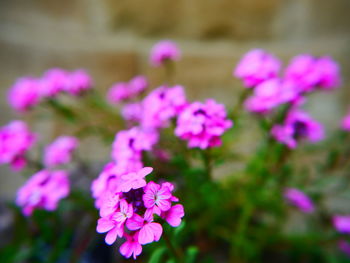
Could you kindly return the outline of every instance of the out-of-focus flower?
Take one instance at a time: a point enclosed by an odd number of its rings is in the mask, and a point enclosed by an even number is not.
[[[148,81],[146,77],[141,75],[137,75],[139,76],[136,76],[129,81],[130,88],[134,96],[140,94],[147,89],[149,85]]]
[[[245,107],[251,112],[263,114],[269,113],[273,109],[285,103],[296,101],[299,97],[299,91],[297,87],[294,82],[275,78],[270,79],[265,81],[256,86],[254,90],[254,94],[249,98],[245,102]]]
[[[122,116],[125,120],[133,122],[140,122],[142,113],[142,107],[141,103],[130,103],[128,104],[127,104],[122,108],[121,113]]]
[[[337,215],[333,217],[333,224],[336,230],[341,233],[346,234],[350,234],[350,215],[340,216],[342,215]]]
[[[177,45],[173,42],[168,40],[164,40],[155,44],[152,48],[150,55],[150,64],[156,67],[163,65],[164,63],[168,61],[179,60],[181,56],[181,54],[180,50]]]
[[[240,61],[233,73],[234,76],[242,80],[243,80],[244,84],[247,88],[254,87],[267,80],[271,78],[277,77],[281,66],[281,62],[274,56],[261,49],[255,49],[250,51],[246,54],[244,56]]]
[[[285,77],[292,80],[300,87],[302,91],[307,92],[313,91],[315,88],[319,87],[325,89],[331,89],[337,87],[340,83],[340,77],[339,68],[336,62],[329,57],[325,57],[317,58],[307,54],[303,54],[297,56],[292,59],[289,65],[286,69]]]
[[[340,251],[344,253],[346,256],[350,257],[350,243],[345,240],[340,240],[338,243],[338,247]]]
[[[28,150],[32,147],[36,139],[36,137],[29,129],[26,123],[22,122],[24,121],[15,120],[4,126],[0,130],[0,164],[7,163],[11,165],[14,170],[21,170],[26,164],[26,160],[25,155]]]
[[[350,131],[350,113],[347,114],[349,115],[346,115],[343,119],[341,124],[341,128],[345,131]]]
[[[115,84],[109,89],[109,90],[107,94],[107,100],[112,104],[116,104],[125,100],[126,100],[130,99],[133,95],[132,91],[130,90],[130,86],[125,82],[119,82]]]
[[[98,221],[96,230],[100,233],[107,233],[105,240],[107,244],[112,245],[118,237],[122,237],[126,238],[126,242],[120,247],[120,253],[124,256],[128,258],[132,256],[135,258],[142,252],[142,245],[157,241],[159,240],[163,232],[162,223],[168,222],[172,226],[178,226],[184,214],[183,206],[179,204],[172,206],[172,202],[178,202],[178,198],[174,197],[172,193],[174,186],[167,182],[160,185],[153,182],[146,183],[145,177],[154,170],[150,167],[145,167],[132,173],[115,173],[113,180],[117,182],[114,189],[105,190],[100,206],[100,214],[101,218]],[[153,214],[159,214],[166,221],[158,222],[154,222]],[[98,188],[100,190],[105,187],[95,187],[95,192]],[[112,168],[106,167],[105,170]]]
[[[30,216],[35,209],[42,209],[52,211],[56,209],[60,200],[68,196],[70,189],[70,187],[67,173],[64,171],[54,171],[42,170],[35,174],[27,181],[25,185],[20,188],[17,194],[16,204],[21,207],[23,212],[25,216]]]
[[[141,126],[146,129],[153,129],[166,127],[169,123],[170,119],[176,116],[183,110],[187,103],[184,90],[182,86],[176,85],[177,86],[169,87],[163,86],[156,89],[146,96],[142,102],[142,109]]]
[[[223,133],[233,125],[232,121],[227,119],[226,112],[224,105],[216,103],[213,99],[208,99],[205,103],[195,102],[187,106],[180,114],[177,121],[177,125],[175,131],[176,136],[188,141],[188,145],[190,148],[197,147],[204,149],[221,145],[221,140],[220,138]]]
[[[285,190],[284,196],[288,202],[296,207],[301,211],[305,213],[312,213],[314,210],[314,205],[311,199],[305,194],[301,191],[297,189],[293,188],[289,188]]]
[[[324,138],[324,131],[322,125],[311,118],[307,113],[300,110],[291,110],[288,115],[286,119],[282,125],[278,124],[274,126],[271,131],[272,136],[278,141],[286,145],[292,149],[296,147],[299,139],[306,139],[311,142],[318,142]]]
[[[11,107],[16,110],[20,112],[25,112],[30,109],[34,106],[38,104],[40,100],[40,84],[39,80],[31,77],[23,77],[18,79],[15,83],[10,89],[8,95],[8,101]]]
[[[91,89],[93,85],[93,84],[92,80],[90,76],[85,70],[79,69],[69,73],[66,84],[65,89],[66,92],[74,96],[76,96],[80,95],[84,92]]]
[[[40,80],[40,88],[41,96],[45,98],[50,98],[55,96],[59,93],[65,90],[68,81],[69,73],[66,71],[62,69],[58,68],[54,68],[46,71],[43,76]]]
[[[72,157],[72,154],[74,151],[78,146],[78,139],[74,137],[70,136],[60,136],[60,137],[50,144],[45,148],[44,161],[45,166],[48,167],[52,167],[54,166],[66,164],[70,162]]]

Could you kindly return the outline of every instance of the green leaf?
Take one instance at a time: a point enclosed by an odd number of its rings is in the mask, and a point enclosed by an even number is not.
[[[163,262],[161,260],[163,255],[166,250],[166,248],[164,247],[160,247],[155,250],[154,251],[151,256],[149,262],[150,263],[159,263]]]
[[[188,248],[186,252],[186,257],[185,262],[187,263],[191,263],[195,262],[196,258],[198,254],[198,248],[194,246],[192,246]]]

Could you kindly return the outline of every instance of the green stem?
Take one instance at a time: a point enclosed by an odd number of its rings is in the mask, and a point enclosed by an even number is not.
[[[175,258],[178,263],[184,263],[184,255],[183,251],[179,248],[174,246],[170,240],[166,232],[164,231],[162,236],[163,236],[164,239],[168,248],[173,254]]]
[[[211,150],[212,149],[208,148],[202,152],[203,154],[203,160],[206,172],[207,178],[210,182],[212,179],[212,174],[213,162],[212,157]]]

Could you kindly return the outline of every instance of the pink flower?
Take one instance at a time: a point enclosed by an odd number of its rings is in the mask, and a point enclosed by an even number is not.
[[[299,90],[297,86],[291,81],[284,81],[276,78],[272,78],[261,83],[255,87],[253,96],[252,96],[245,101],[245,106],[249,111],[257,113],[264,114],[269,113],[273,109],[285,103],[296,101],[299,97]]]
[[[181,204],[177,204],[173,206],[168,210],[166,211],[161,213],[161,217],[167,221],[169,225],[173,226],[171,227],[176,227],[180,225],[183,217],[185,213],[184,212],[184,208]]]
[[[293,188],[289,188],[285,190],[284,196],[289,203],[295,206],[305,213],[312,213],[314,210],[314,206],[312,200],[306,195],[301,191],[297,189]]]
[[[66,164],[70,162],[72,157],[72,154],[78,146],[78,141],[75,137],[69,136],[61,136],[54,141],[45,148],[44,160],[44,164],[48,167],[52,167],[54,166]]]
[[[115,84],[114,84],[109,90],[107,94],[107,100],[112,104],[116,104],[129,99],[133,96],[132,90],[131,92],[130,87],[128,84],[128,83],[123,82],[119,82]]]
[[[29,130],[27,125],[22,121],[17,120],[11,122],[5,126],[0,129],[0,164],[6,163],[10,164],[14,170],[21,170],[26,164],[25,154],[34,144],[36,140],[36,136],[31,132]]]
[[[272,128],[271,133],[274,138],[278,141],[286,145],[290,148],[295,148],[299,139],[306,139],[311,142],[318,142],[324,138],[324,132],[323,128],[319,123],[314,120],[306,113],[300,110],[293,110],[289,112],[289,113],[283,125],[277,124]]]
[[[146,208],[148,209],[152,209],[152,211],[158,215],[160,215],[161,211],[166,211],[170,209],[171,205],[171,198],[172,196],[171,191],[168,186],[164,184],[160,185],[155,183],[151,181],[147,185],[144,190],[145,194],[143,196],[143,200]]]
[[[120,248],[120,252],[124,257],[129,258],[130,258],[132,255],[135,260],[137,256],[141,254],[142,250],[142,246],[141,245],[138,241],[138,238],[139,232],[135,232],[135,233],[131,235],[128,234],[124,234],[124,237],[127,239],[125,243],[122,244]]]
[[[245,86],[249,88],[259,85],[260,83],[269,79],[277,77],[280,69],[281,63],[277,58],[263,50],[255,49],[250,51],[246,54],[244,56],[239,63],[233,73],[234,76],[238,78],[243,80]]]
[[[137,189],[145,186],[146,184],[144,177],[151,173],[154,169],[150,167],[145,167],[138,171],[139,172],[134,172],[120,176],[120,181],[118,185],[117,186],[117,190],[115,191],[122,192],[127,192],[131,190],[132,189]]]
[[[122,116],[125,120],[133,122],[140,122],[142,113],[142,105],[139,103],[130,103],[128,104],[127,104],[122,108],[121,113]]]
[[[176,136],[180,137],[181,139],[188,140],[188,145],[190,148],[197,147],[204,149],[221,145],[221,141],[220,136],[233,125],[232,121],[227,119],[226,113],[224,105],[216,103],[213,99],[208,99],[205,103],[195,102],[186,107],[180,114],[177,121],[177,125],[175,131]]]
[[[152,49],[151,50],[150,57],[150,61],[151,65],[157,67],[162,65],[168,61],[176,60],[180,60],[181,54],[180,50],[177,45],[173,42],[168,40],[163,40],[154,45]]]
[[[67,82],[65,87],[65,91],[74,96],[76,96],[80,95],[84,92],[91,89],[93,84],[90,76],[85,70],[79,69],[72,72],[68,74]]]
[[[149,85],[148,81],[146,77],[141,75],[137,75],[139,76],[136,76],[129,81],[129,85],[132,92],[134,96],[140,94],[147,89]]]
[[[350,111],[347,116],[344,117],[341,124],[341,128],[345,131],[350,131]]]
[[[65,90],[67,84],[69,73],[62,69],[58,68],[52,68],[54,69],[47,70],[44,74],[42,78],[40,80],[40,86],[41,96],[50,98],[55,96],[59,93]]]
[[[131,218],[127,220],[126,225],[128,229],[132,231],[139,230],[138,241],[141,245],[151,243],[160,239],[163,230],[161,225],[158,223],[153,222],[153,218],[152,213],[151,213],[147,211],[145,214],[144,218],[138,215],[139,214],[134,214]]]
[[[285,77],[292,80],[305,92],[309,92],[314,90],[318,86],[325,89],[332,89],[340,84],[340,79],[339,68],[337,64],[329,57],[325,57],[317,58],[307,54],[304,54],[294,57],[286,69]]]
[[[17,205],[22,207],[23,213],[27,216],[31,215],[34,209],[44,209],[50,211],[52,211],[56,209],[59,201],[63,198],[67,197],[70,189],[68,177],[67,173],[64,171],[54,171],[42,170],[35,174],[27,181],[25,185],[20,188],[18,192],[16,201]]]
[[[146,129],[150,129],[163,128],[168,126],[170,119],[175,117],[183,110],[187,103],[183,87],[179,85],[168,88],[167,86],[162,86],[154,90],[146,96],[142,102],[142,107],[141,126]]]
[[[345,240],[340,240],[338,243],[338,247],[340,251],[344,253],[347,257],[350,257],[350,243]]]
[[[343,216],[339,215],[337,215],[333,217],[333,224],[337,231],[344,234],[350,234],[350,215]]]
[[[31,77],[23,77],[18,79],[15,83],[10,89],[8,95],[8,101],[11,107],[16,110],[20,112],[26,112],[34,106],[38,104],[40,100],[40,85],[39,80]]]

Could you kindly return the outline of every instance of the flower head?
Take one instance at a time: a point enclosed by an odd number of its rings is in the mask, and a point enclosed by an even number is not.
[[[337,231],[344,234],[350,234],[350,215],[340,216],[342,215],[337,215],[333,217],[333,224]]]
[[[244,55],[235,69],[233,73],[236,77],[243,80],[245,86],[249,88],[254,87],[258,85],[264,81],[268,80],[268,79],[277,77],[281,66],[281,62],[277,58],[263,50],[259,49],[254,49]]]
[[[341,128],[345,131],[350,131],[350,111],[343,119],[341,123]]]
[[[181,55],[180,49],[178,47],[174,42],[167,40],[163,40],[154,45],[151,51],[150,56],[150,62],[153,66],[157,67],[163,65],[165,62],[180,59]]]
[[[91,89],[93,85],[93,84],[92,80],[90,76],[85,70],[79,69],[69,73],[66,84],[65,89],[65,91],[74,96],[76,96],[80,95],[84,92]]]
[[[41,96],[45,98],[50,98],[55,96],[59,93],[65,90],[68,81],[69,73],[66,71],[62,69],[58,68],[54,68],[46,71],[43,76],[40,80],[40,86]]]
[[[18,79],[15,83],[10,89],[8,95],[8,101],[11,107],[16,110],[20,112],[25,112],[27,111],[39,103],[41,96],[41,91],[40,84],[39,80],[31,77],[23,77]]]
[[[293,110],[289,112],[289,113],[283,125],[277,124],[272,128],[271,133],[274,138],[278,141],[286,145],[290,148],[295,148],[299,139],[306,139],[311,142],[318,142],[324,138],[324,132],[323,127],[319,123],[314,120],[306,113],[300,110]]]
[[[124,105],[124,106],[121,111],[121,114],[124,119],[131,122],[140,122],[142,113],[142,107],[141,103],[131,103]]]
[[[312,213],[314,210],[314,205],[311,199],[301,191],[297,189],[293,188],[289,188],[285,190],[284,196],[289,203],[295,206],[305,213]]]
[[[33,145],[35,143],[36,137],[33,133],[29,131],[28,126],[22,121],[17,120],[11,122],[5,126],[0,129],[0,164],[7,163],[11,165],[14,170],[20,170],[25,166],[26,162],[25,154]]]
[[[340,240],[338,243],[338,247],[340,251],[344,253],[347,257],[350,257],[350,243],[345,240]]]
[[[177,125],[175,131],[176,136],[188,141],[188,146],[192,148],[197,147],[204,149],[211,147],[219,146],[222,143],[220,138],[223,133],[232,126],[232,121],[227,119],[226,113],[224,105],[216,103],[213,99],[208,99],[205,103],[195,102],[187,106],[180,114],[177,121]]]
[[[49,167],[66,164],[70,162],[72,153],[73,153],[78,146],[78,141],[75,137],[69,136],[61,136],[54,141],[45,148],[44,160],[44,164],[48,167]]]
[[[27,181],[25,185],[20,188],[17,194],[16,204],[22,208],[23,213],[27,216],[31,215],[34,209],[44,209],[50,211],[52,211],[56,209],[59,201],[67,196],[68,196],[70,188],[69,184],[68,175],[63,171],[54,171],[42,170],[35,174]]]

